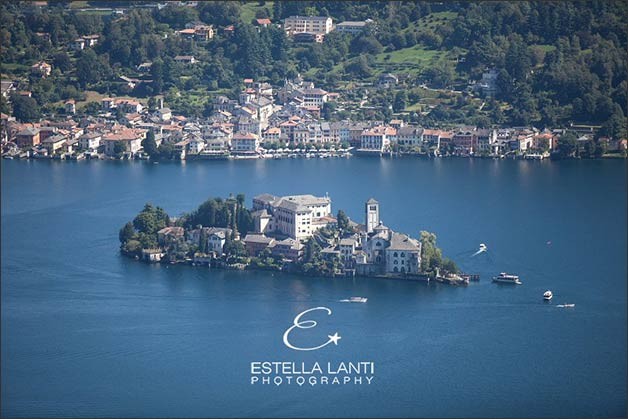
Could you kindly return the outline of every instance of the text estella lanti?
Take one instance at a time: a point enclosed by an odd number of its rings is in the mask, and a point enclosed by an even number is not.
[[[259,361],[255,362],[251,362],[251,374],[264,375],[303,375],[326,374],[330,375],[341,374],[374,374],[374,362],[368,361],[346,362],[340,362],[336,363],[332,362],[322,363],[316,362],[312,363],[300,362],[278,361]]]

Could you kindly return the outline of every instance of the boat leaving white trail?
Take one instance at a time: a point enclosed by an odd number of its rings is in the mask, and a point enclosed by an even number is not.
[[[483,253],[487,251],[487,246],[483,243],[481,243],[478,250],[470,257],[474,257],[481,253]]]

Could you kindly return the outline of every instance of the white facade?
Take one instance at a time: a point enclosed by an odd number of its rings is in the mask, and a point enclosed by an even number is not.
[[[86,150],[95,150],[100,146],[100,142],[102,138],[102,136],[98,134],[85,134],[79,138],[79,145],[81,149]]]
[[[247,133],[241,134],[239,133],[234,135],[231,141],[232,151],[237,152],[246,152],[251,153],[258,152],[259,148],[259,139],[257,135],[251,133]]]
[[[254,197],[253,204],[253,209],[258,211],[266,209],[270,214],[271,219],[263,222],[265,229],[269,229],[289,236],[295,239],[305,239],[311,236],[317,229],[327,225],[324,217],[331,217],[331,199],[327,197],[316,197],[312,195],[297,195],[281,197],[277,197],[267,194]]]
[[[305,32],[319,34],[327,34],[333,30],[333,23],[331,17],[311,16],[292,16],[284,19],[284,30],[289,34],[300,33]]]
[[[374,228],[379,225],[379,203],[375,200],[371,198],[366,202],[365,207],[365,222],[367,234],[373,232]]]

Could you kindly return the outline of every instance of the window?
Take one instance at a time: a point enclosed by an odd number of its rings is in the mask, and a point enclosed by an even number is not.
[[[405,252],[402,252],[401,255],[401,257],[405,257]]]
[[[398,253],[396,252],[394,252],[393,256],[396,257],[398,256]]]
[[[398,260],[394,260],[394,264],[397,265],[398,264]]]
[[[381,247],[381,242],[378,241],[376,244],[377,247]]]
[[[395,266],[393,270],[395,273],[399,272],[398,268],[396,267]]]

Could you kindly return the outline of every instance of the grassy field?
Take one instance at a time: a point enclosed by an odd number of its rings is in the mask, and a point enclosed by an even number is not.
[[[385,52],[375,55],[375,72],[378,74],[387,72],[396,73],[407,73],[415,76],[430,65],[442,60],[447,59],[447,54],[445,51],[431,50],[427,49],[423,46],[419,45],[390,52]]]
[[[264,8],[268,9],[268,16],[272,15],[273,3],[272,1],[267,1],[264,6],[260,6],[258,2],[248,2],[244,4],[241,8],[241,17],[242,21],[246,23],[250,23],[255,17],[256,12],[259,10],[263,10]]]

